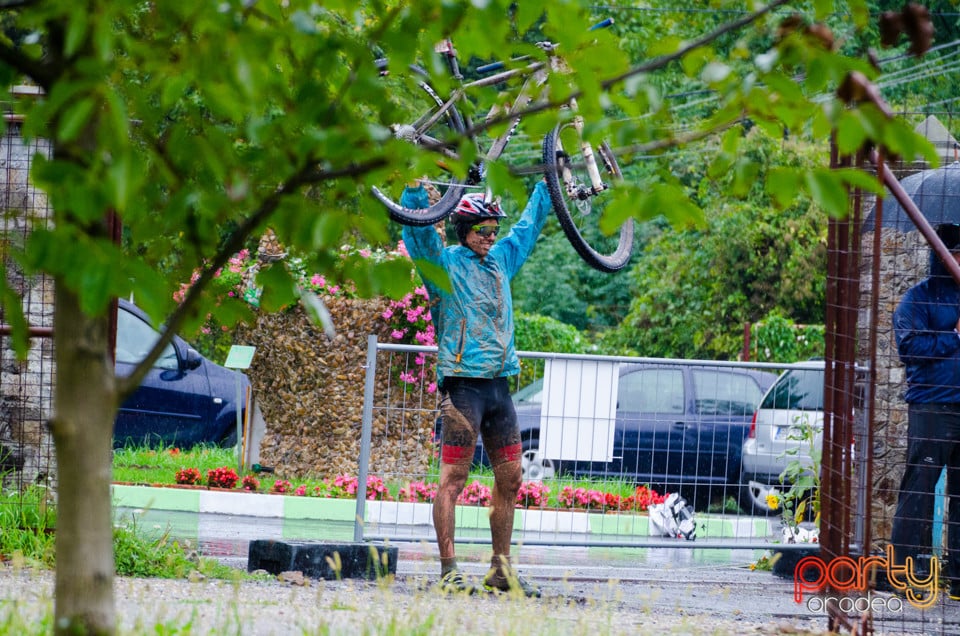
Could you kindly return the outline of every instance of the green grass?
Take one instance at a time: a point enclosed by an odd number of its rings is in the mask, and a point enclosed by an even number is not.
[[[192,449],[182,451],[176,448],[152,447],[123,448],[115,450],[113,456],[113,481],[120,482],[147,484],[173,484],[176,471],[186,467],[198,468],[204,479],[208,470],[225,466],[237,469],[237,457],[235,449],[212,446],[199,446]]]
[[[216,447],[198,447],[188,450],[157,448],[129,448],[114,450],[113,475],[114,481],[119,482],[151,485],[156,484],[171,485],[175,483],[176,472],[184,468],[197,468],[205,482],[207,470],[224,466],[236,468],[236,458],[233,450]],[[594,490],[626,497],[635,493],[636,486],[633,482],[619,479],[570,478],[562,476],[543,482],[550,490],[547,507],[559,507],[558,496],[563,488],[568,486],[574,489]],[[290,485],[287,493],[292,494],[298,486],[304,486],[308,495],[314,494],[314,489],[319,487],[325,493],[327,486],[323,478],[308,476],[301,478],[289,478]],[[473,468],[467,482],[468,486],[476,481],[490,488],[494,486],[493,470],[488,467]],[[282,475],[262,473],[254,476],[260,481],[259,492],[267,492],[277,479],[285,479]],[[400,489],[407,486],[409,481],[391,480],[385,484],[392,499],[398,499]],[[435,462],[420,480],[435,483],[439,481],[439,469]]]
[[[116,574],[123,576],[178,578],[196,573],[210,578],[229,579],[238,576],[238,570],[221,564],[217,560],[197,556],[189,544],[182,544],[170,538],[168,530],[148,531],[138,527],[132,517],[116,521],[114,531],[114,547]],[[56,505],[48,490],[40,486],[30,486],[22,491],[4,490],[0,495],[0,556],[0,561],[8,560],[19,567],[55,568]]]
[[[0,527],[3,531],[0,535],[0,557],[6,555],[18,563],[49,567],[53,565],[56,518],[56,511],[52,496],[47,488],[40,486],[29,486],[22,491],[4,490],[0,495]]]

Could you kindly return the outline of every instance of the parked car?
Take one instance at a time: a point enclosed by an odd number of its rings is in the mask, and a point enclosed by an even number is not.
[[[163,445],[187,447],[202,443],[235,446],[237,439],[237,385],[239,380],[241,400],[245,400],[251,383],[246,375],[215,364],[200,354],[179,336],[174,336],[134,393],[121,405],[115,421],[113,438],[115,447],[131,445]],[[145,313],[130,301],[120,300],[118,311],[115,370],[118,376],[127,376],[146,355],[160,336]]]
[[[783,372],[764,396],[753,417],[748,436],[743,446],[741,482],[744,490],[741,499],[745,508],[757,514],[773,514],[767,502],[767,495],[783,492],[790,485],[781,483],[781,475],[791,461],[799,461],[804,468],[815,466],[811,451],[818,455],[821,449],[824,417],[824,360],[814,360],[797,364]]]
[[[544,456],[540,449],[540,414],[544,397],[542,379],[514,393],[522,444],[523,480],[550,478],[560,473],[577,477],[620,478],[641,484],[663,487],[696,487],[705,489],[739,484],[741,448],[750,426],[750,419],[762,395],[776,379],[775,374],[730,367],[699,366],[664,363],[620,364],[612,458],[611,462],[563,461]],[[479,443],[474,461],[487,462]]]

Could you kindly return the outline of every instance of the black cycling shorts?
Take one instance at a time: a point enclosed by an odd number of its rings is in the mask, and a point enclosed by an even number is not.
[[[447,464],[469,464],[473,457],[478,435],[482,436],[483,444],[491,465],[495,467],[505,462],[520,460],[521,452],[520,436],[516,413],[509,389],[509,380],[505,377],[489,379],[488,378],[444,378],[441,403],[442,426],[441,461]]]

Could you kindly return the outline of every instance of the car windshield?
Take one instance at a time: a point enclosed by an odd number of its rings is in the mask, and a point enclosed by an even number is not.
[[[823,410],[824,390],[824,373],[822,369],[792,369],[784,374],[776,383],[773,389],[766,395],[760,408],[767,409]]]
[[[752,414],[763,394],[756,380],[748,375],[718,370],[694,370],[692,374],[696,396],[696,410],[699,415],[735,415],[739,416]]]
[[[138,364],[148,353],[160,336],[158,332],[145,322],[136,316],[122,309],[117,312],[118,321],[115,360],[121,363]],[[176,352],[172,344],[167,344],[154,366],[159,368],[175,370],[178,368],[178,361]]]

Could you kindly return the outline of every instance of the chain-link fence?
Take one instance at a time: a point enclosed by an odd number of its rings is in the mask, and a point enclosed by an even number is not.
[[[45,195],[33,187],[28,177],[33,155],[50,153],[46,140],[24,141],[20,133],[20,122],[9,117],[0,148],[0,193],[4,213],[0,219],[3,239],[0,243],[0,257],[8,285],[23,299],[23,310],[30,328],[30,349],[26,360],[18,360],[13,351],[7,317],[0,315],[2,343],[0,347],[0,480],[3,486],[0,501],[0,526],[13,527],[39,510],[45,510],[56,482],[53,442],[46,425],[52,411],[53,365],[52,333],[53,321],[53,284],[49,277],[27,273],[11,257],[12,252],[22,247],[31,228],[49,219],[50,209]]]
[[[831,599],[832,626],[867,633],[956,633],[960,626],[957,603],[948,599],[945,560],[948,554],[944,467],[960,465],[960,447],[950,439],[950,419],[936,414],[928,431],[911,431],[918,446],[908,461],[908,400],[940,402],[948,412],[951,408],[951,366],[960,370],[960,340],[954,332],[960,313],[960,304],[946,300],[955,288],[946,267],[932,253],[931,242],[937,242],[933,228],[944,222],[960,223],[960,148],[951,133],[957,122],[952,113],[900,112],[896,114],[931,141],[940,159],[940,166],[864,152],[856,161],[874,173],[888,190],[883,200],[861,191],[852,191],[849,217],[830,221],[829,236],[827,318],[827,406],[823,466],[822,559],[832,567],[815,586]],[[941,274],[930,297],[917,298],[905,315],[898,314],[898,334],[894,331],[895,312],[909,289],[937,269]],[[915,557],[909,570],[912,580],[898,567],[909,554]],[[856,160],[833,156],[834,167],[853,165]],[[862,381],[856,380],[851,370],[855,364],[867,372]],[[909,384],[906,364],[929,371],[913,372]],[[900,540],[895,552],[891,551],[898,523]],[[939,562],[944,568],[938,576],[931,574]],[[915,475],[904,482],[904,473]]]
[[[520,352],[523,371],[511,382],[521,436],[523,483],[516,505],[515,538],[525,544],[791,550],[817,542],[815,494],[780,481],[785,470],[797,476],[815,474],[820,450],[823,418],[824,361],[790,365]],[[411,540],[433,537],[430,507],[439,480],[437,455],[442,426],[435,386],[425,381],[411,381],[404,369],[415,367],[415,358],[434,358],[435,348],[378,343],[372,338],[367,361],[368,377],[390,375],[388,391],[366,391],[359,482],[399,486],[401,497],[359,501],[358,517],[367,519],[357,530],[357,539]],[[473,456],[473,469],[458,509],[458,541],[488,543],[492,473],[482,439]],[[391,463],[381,450],[378,461],[370,461],[373,422],[392,421],[391,439],[416,437],[424,409],[433,409],[436,419],[434,444],[425,446],[427,470],[411,473],[408,462]],[[680,516],[692,514],[686,530],[664,502],[674,492],[690,506]]]

